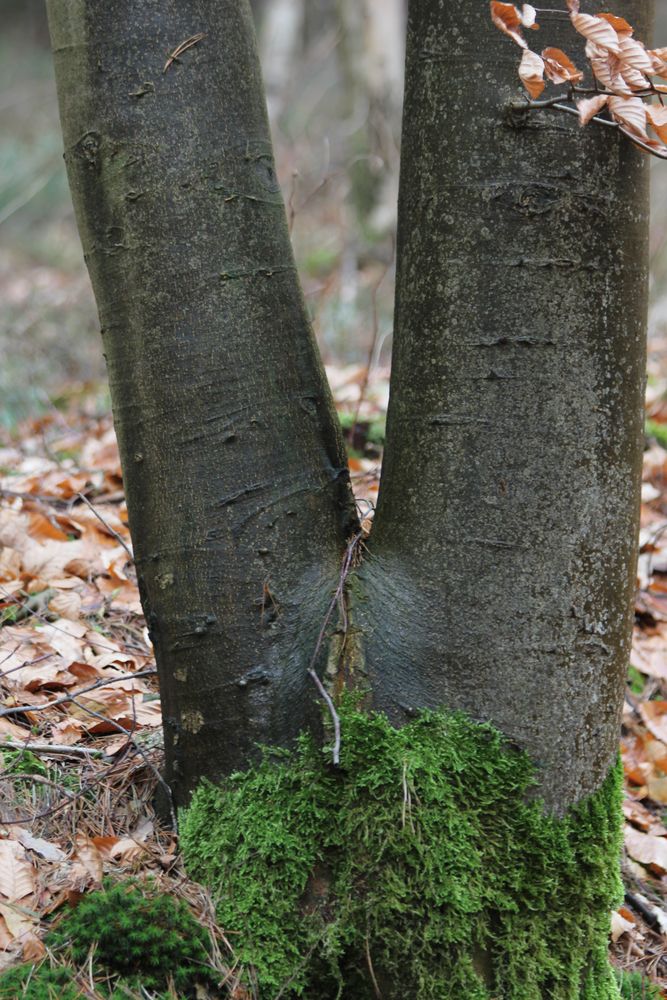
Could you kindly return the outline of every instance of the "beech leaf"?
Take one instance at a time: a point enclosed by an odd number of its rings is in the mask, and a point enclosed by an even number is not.
[[[577,83],[581,81],[583,77],[583,72],[578,70],[574,64],[566,54],[560,49],[553,47],[548,47],[543,50],[541,54],[544,64],[545,74],[551,82],[558,84],[567,83],[565,82]]]
[[[607,103],[608,99],[606,95],[597,95],[590,98],[585,98],[578,101],[576,103],[579,114],[580,123],[582,126],[588,124],[596,114],[598,114]]]
[[[545,66],[543,59],[536,53],[528,49],[524,49],[519,67],[519,75],[524,86],[533,99],[538,98],[545,88],[544,74]]]
[[[651,73],[653,68],[653,62],[648,52],[643,44],[634,38],[624,36],[619,39],[620,51],[620,58],[625,65],[642,73]]]
[[[646,105],[646,116],[652,128],[663,142],[667,143],[667,107],[659,105]]]
[[[594,16],[605,20],[610,23],[619,36],[630,36],[634,33],[634,29],[624,18],[608,12],[599,12]]]
[[[540,27],[536,22],[537,11],[531,4],[522,4],[521,21],[524,27],[536,30]]]
[[[511,38],[521,47],[525,49],[527,45],[521,33],[522,19],[518,10],[513,4],[498,2],[498,0],[491,0],[490,7],[492,21],[497,27]]]
[[[646,130],[647,118],[646,106],[640,98],[629,98],[617,96],[608,97],[608,106],[613,118],[623,127],[643,139],[647,138]]]
[[[35,888],[35,871],[26,856],[25,849],[15,840],[2,840],[0,844],[0,894],[10,901],[18,901],[31,894]]]
[[[577,31],[596,45],[608,50],[616,55],[620,55],[620,42],[617,33],[608,21],[591,15],[579,13],[571,13],[571,19],[572,23]]]

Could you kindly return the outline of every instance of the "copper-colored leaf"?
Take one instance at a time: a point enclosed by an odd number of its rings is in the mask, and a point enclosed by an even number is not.
[[[652,128],[663,142],[667,143],[667,107],[660,105],[646,105],[646,116]]]
[[[497,27],[515,41],[521,48],[526,48],[527,44],[524,39],[521,33],[522,21],[521,16],[518,10],[513,4],[500,2],[497,0],[491,0],[490,7],[492,21]]]
[[[541,57],[536,53],[526,48],[523,53],[518,72],[524,86],[533,99],[538,98],[545,88],[544,73],[544,63]]]
[[[667,743],[667,701],[661,700],[642,702],[639,709],[640,714],[648,729],[656,738],[664,743]]]
[[[548,47],[543,50],[541,54],[544,63],[544,67],[546,75],[550,81],[557,84],[570,83],[577,83],[581,81],[583,77],[583,72],[578,70],[574,64],[566,54],[560,49],[553,47]]]
[[[606,20],[583,13],[571,13],[571,20],[576,30],[585,37],[596,45],[605,49],[620,56],[620,44],[618,35],[611,24]]]
[[[606,12],[598,12],[595,16],[605,20],[610,23],[619,36],[630,36],[633,34],[634,30],[630,24],[623,18],[614,14]]]
[[[75,839],[76,853],[75,860],[79,862],[89,877],[97,884],[102,883],[103,871],[103,865],[102,856],[99,850],[93,841],[84,834],[78,834]]]

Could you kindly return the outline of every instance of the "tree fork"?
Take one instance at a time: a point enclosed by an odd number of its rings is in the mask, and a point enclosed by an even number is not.
[[[410,4],[399,210],[396,317],[386,449],[376,518],[359,582],[358,620],[367,634],[366,652],[374,703],[398,723],[423,706],[456,708],[494,724],[530,754],[540,770],[541,794],[558,813],[600,787],[616,754],[634,591],[642,446],[647,274],[648,159],[612,130],[588,129],[548,111],[515,117],[507,111],[519,98],[515,51],[491,24],[487,2],[412,0]],[[584,62],[582,40],[572,29],[564,11],[538,13],[544,36]],[[643,40],[650,34],[652,2],[630,0],[622,10]]]
[[[100,316],[142,601],[156,653],[164,715],[168,780],[180,806],[201,776],[216,777],[247,765],[259,743],[289,744],[300,730],[319,720],[315,689],[306,669],[338,574],[341,555],[356,520],[342,438],[300,290],[272,156],[251,13],[247,0],[208,0],[193,7],[174,0],[140,6],[127,0],[49,0],[48,5],[69,182]]]

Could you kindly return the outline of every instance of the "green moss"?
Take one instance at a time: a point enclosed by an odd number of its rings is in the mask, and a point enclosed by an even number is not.
[[[659,988],[644,977],[641,973],[633,972],[617,971],[616,974],[622,1000],[661,1000],[662,994]]]
[[[343,739],[340,769],[332,768],[329,754],[303,738],[296,753],[269,756],[253,770],[232,776],[222,788],[203,783],[182,819],[182,847],[189,872],[213,888],[220,922],[231,935],[237,955],[257,979],[261,999],[306,997],[310,1000],[375,997],[375,978],[384,999],[411,996],[424,1000],[607,1000],[620,996],[607,956],[609,912],[620,896],[620,768],[614,768],[601,789],[562,820],[546,815],[531,794],[534,772],[528,757],[512,750],[491,726],[476,724],[462,716],[425,713],[398,731],[383,717],[345,709],[341,715]]]
[[[52,968],[45,962],[39,965],[26,964],[14,967],[0,974],[0,1000],[79,1000],[84,994],[73,980],[71,971],[60,966]]]
[[[667,448],[667,425],[655,421],[649,418],[645,422],[645,436],[654,438],[662,447]]]
[[[213,975],[208,963],[207,950],[208,936],[204,928],[199,925],[183,902],[163,893],[157,893],[150,883],[140,885],[131,880],[116,883],[106,882],[102,889],[83,897],[76,907],[46,939],[51,948],[63,950],[75,965],[84,964],[93,949],[96,967],[106,973],[138,981],[143,988],[160,989],[172,982],[179,992],[194,993],[196,980],[211,980]]]

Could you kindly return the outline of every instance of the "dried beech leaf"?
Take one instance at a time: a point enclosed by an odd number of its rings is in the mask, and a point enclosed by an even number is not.
[[[623,64],[642,73],[651,73],[653,68],[653,62],[648,52],[643,44],[639,41],[633,38],[624,36],[619,39],[620,51],[620,58]]]
[[[537,13],[535,8],[529,4],[522,4],[521,21],[524,27],[535,30],[539,28],[539,26],[536,22],[536,17]]]
[[[498,2],[498,0],[491,0],[490,7],[492,21],[497,27],[515,41],[521,48],[527,48],[527,44],[524,39],[521,33],[522,20],[519,12],[513,4]]]
[[[613,911],[611,915],[611,938],[613,943],[616,943],[622,935],[628,932],[634,928],[635,923],[627,918],[617,911]]]
[[[583,126],[589,123],[595,115],[599,113],[606,105],[608,99],[606,95],[597,95],[593,97],[582,99],[576,102],[577,109],[579,113],[580,124]]]
[[[627,824],[624,829],[624,839],[626,850],[631,857],[643,864],[652,866],[667,873],[667,838],[642,833]]]
[[[88,874],[96,884],[101,884],[103,876],[103,862],[101,853],[93,841],[84,834],[78,834],[75,839],[76,853],[75,857],[80,863]]]
[[[523,53],[518,72],[522,82],[532,99],[538,98],[545,88],[544,73],[545,66],[542,58],[536,53],[526,48]]]
[[[47,861],[59,862],[65,860],[66,856],[65,852],[56,844],[46,840],[32,836],[27,829],[15,827],[15,834],[17,839],[25,849],[31,850],[38,854]]]
[[[617,33],[608,21],[591,15],[579,13],[572,13],[571,20],[576,30],[594,44],[608,50],[616,55],[620,55],[620,42]]]
[[[4,920],[5,925],[14,939],[21,939],[34,931],[37,922],[22,910],[5,902],[0,904],[0,913]]]
[[[580,0],[566,0],[567,6],[571,13],[578,13],[580,8]]]
[[[667,143],[667,107],[658,105],[646,105],[646,116],[651,126],[662,141]]]
[[[623,18],[614,14],[606,12],[599,12],[594,16],[605,20],[610,23],[619,36],[631,36],[634,32],[634,30],[630,24]]]
[[[18,901],[31,894],[35,888],[35,871],[26,856],[25,849],[15,840],[2,840],[0,844],[0,893],[10,901]]]
[[[617,56],[607,50],[588,41],[585,48],[586,55],[591,65],[592,70],[595,76],[605,89],[617,94],[631,94],[631,90],[624,81],[621,74],[621,63]]]
[[[608,106],[613,118],[626,129],[643,139],[647,138],[646,130],[647,120],[646,106],[640,98],[630,98],[614,96],[608,98]]]
[[[551,82],[558,84],[567,83],[565,82],[577,83],[581,81],[583,77],[583,72],[578,70],[574,64],[570,59],[562,50],[552,47],[548,47],[543,50],[541,54],[544,63],[544,67],[546,75]]]

